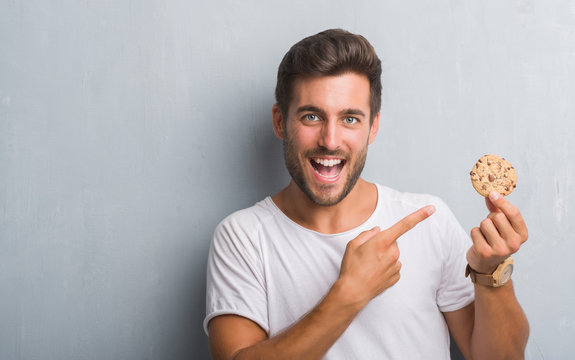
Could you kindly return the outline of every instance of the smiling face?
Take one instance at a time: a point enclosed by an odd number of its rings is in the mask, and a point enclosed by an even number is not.
[[[328,206],[337,204],[347,196],[357,182],[365,163],[368,145],[374,140],[379,125],[379,113],[370,127],[370,87],[367,77],[353,73],[345,73],[341,75],[295,79],[292,97],[285,119],[278,107],[274,105],[274,130],[277,136],[283,140],[286,165],[293,181],[306,196],[317,205]]]

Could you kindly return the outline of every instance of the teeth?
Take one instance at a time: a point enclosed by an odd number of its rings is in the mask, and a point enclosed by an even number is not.
[[[313,160],[317,163],[327,167],[331,167],[340,164],[342,160],[340,159],[328,159],[314,158]]]

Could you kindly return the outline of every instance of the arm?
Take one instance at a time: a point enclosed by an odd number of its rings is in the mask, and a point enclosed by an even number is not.
[[[348,243],[343,259],[339,277],[321,302],[304,317],[282,333],[269,338],[263,329],[250,320],[239,316],[231,315],[219,316],[211,320],[208,326],[212,356],[217,360],[266,359],[321,359],[329,349],[347,328],[354,318],[371,299],[395,284],[399,279],[399,272],[401,265],[399,261],[399,250],[395,240],[433,213],[434,207],[425,207],[408,216],[387,230],[381,231],[377,228],[364,232]]]
[[[499,288],[490,288],[480,285],[475,285],[476,301],[464,308],[456,311],[444,313],[445,318],[453,338],[466,359],[523,359],[524,350],[528,338],[529,326],[526,317],[514,295],[512,283],[510,282]]]
[[[501,287],[496,288],[475,284],[475,303],[460,310],[444,314],[453,337],[467,359],[523,359],[525,347],[528,339],[529,329],[527,319],[514,294],[512,281]],[[518,250],[521,245],[527,240],[527,228],[519,211],[503,197],[493,193],[486,201],[488,207],[491,212],[479,227],[472,230],[471,235],[474,244],[467,253],[467,258],[471,267],[482,273],[492,273],[499,263]]]
[[[218,316],[210,321],[209,326],[210,348],[214,359],[232,359],[236,360],[247,359],[320,359],[346,329],[363,306],[359,303],[354,303],[347,295],[342,284],[336,283],[321,302],[303,318],[288,329],[274,337],[268,338],[264,330],[250,320],[239,316],[233,315]]]

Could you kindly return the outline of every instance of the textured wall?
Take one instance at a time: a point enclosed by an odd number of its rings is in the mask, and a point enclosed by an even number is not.
[[[4,360],[37,359],[207,359],[207,339],[200,328],[204,310],[205,260],[213,227],[229,212],[250,205],[288,183],[279,143],[273,136],[270,118],[276,67],[288,47],[303,36],[338,26],[363,34],[374,44],[384,63],[383,120],[378,140],[371,148],[364,177],[407,191],[434,193],[445,198],[467,230],[479,223],[487,210],[468,182],[468,171],[478,157],[486,153],[499,153],[516,165],[520,185],[509,198],[521,208],[530,227],[530,240],[516,257],[516,290],[532,325],[526,359],[570,359],[575,351],[575,265],[570,261],[574,252],[575,178],[575,0],[472,1],[301,1],[80,1],[0,0],[0,358]]]

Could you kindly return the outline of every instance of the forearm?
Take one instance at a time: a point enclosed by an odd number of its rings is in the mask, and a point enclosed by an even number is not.
[[[234,356],[233,360],[256,359],[321,359],[329,349],[347,328],[365,304],[355,302],[348,298],[344,287],[340,283],[336,283],[320,303],[299,321],[283,332],[273,337],[241,350]]]
[[[471,341],[471,352],[473,360],[488,359],[523,359],[529,332],[529,327],[527,319],[516,298],[514,293],[512,281],[499,288],[493,288],[475,284],[475,306],[474,323]]]

